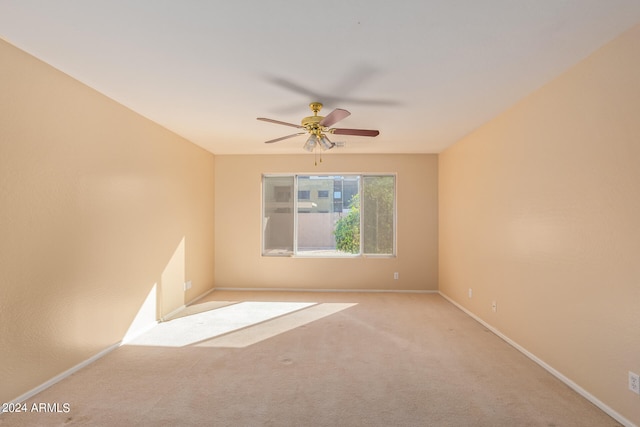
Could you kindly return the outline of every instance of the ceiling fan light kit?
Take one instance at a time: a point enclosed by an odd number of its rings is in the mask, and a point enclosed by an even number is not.
[[[313,152],[317,144],[318,139],[317,135],[313,134],[311,135],[310,135],[303,147],[304,150],[311,152]]]
[[[327,150],[332,148],[336,145],[332,142],[323,134],[320,138],[319,145],[320,143],[320,147],[324,150]]]
[[[331,149],[336,146],[336,143],[331,142],[326,134],[350,135],[374,137],[380,134],[378,130],[349,129],[343,128],[331,128],[331,126],[350,115],[349,111],[337,108],[325,117],[317,115],[323,105],[319,102],[313,102],[308,105],[314,114],[310,116],[303,118],[300,125],[280,121],[266,118],[258,118],[258,120],[297,128],[305,131],[266,141],[264,143],[272,143],[277,142],[304,134],[309,134],[309,137],[303,146],[303,149],[309,152],[313,152],[318,147],[323,151]]]

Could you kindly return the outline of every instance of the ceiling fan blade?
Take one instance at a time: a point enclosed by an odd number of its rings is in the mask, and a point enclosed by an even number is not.
[[[379,135],[379,131],[377,130],[350,129],[338,128],[329,130],[333,134],[344,135],[365,136],[370,137],[374,137]]]
[[[291,81],[283,78],[275,77],[266,77],[272,83],[289,90],[306,96],[312,99],[319,99],[318,96],[319,94],[309,89]]]
[[[281,121],[265,118],[257,118],[257,120],[265,121],[266,122],[278,124],[292,127],[299,128],[304,128],[300,125],[298,125]]]
[[[358,65],[347,74],[337,85],[333,87],[330,93],[337,93],[342,95],[333,96],[328,93],[320,93],[285,78],[270,76],[264,76],[268,81],[287,90],[303,95],[310,101],[315,101],[322,102],[326,107],[336,105],[353,104],[364,105],[397,106],[402,104],[398,101],[386,99],[366,99],[354,98],[349,96],[357,87],[370,80],[382,71],[367,63],[363,63]],[[284,112],[291,113],[297,110],[297,106],[280,109]]]
[[[274,139],[266,141],[264,142],[266,143],[272,143],[280,141],[294,137],[305,134],[307,132],[300,132],[298,133],[297,133]]]
[[[322,126],[328,127],[347,117],[351,114],[349,111],[342,109],[336,108],[319,122],[319,125]]]

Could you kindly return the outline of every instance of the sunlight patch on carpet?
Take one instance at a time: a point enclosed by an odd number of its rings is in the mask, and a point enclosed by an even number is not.
[[[228,334],[197,344],[198,347],[224,347],[239,348],[246,347],[269,338],[307,324],[327,316],[334,314],[357,304],[358,303],[322,303],[291,313],[285,316],[280,317]]]
[[[235,304],[199,313],[177,318],[173,320],[161,323],[149,331],[130,341],[127,345],[176,347],[198,344],[206,346],[242,347],[304,324],[334,313],[355,304],[320,304],[313,302],[258,302],[250,301]],[[243,332],[234,340],[228,334],[235,331]],[[212,342],[211,339],[217,337],[226,338],[218,342]],[[302,315],[301,311],[311,310],[308,315]],[[250,333],[249,329],[256,329]]]

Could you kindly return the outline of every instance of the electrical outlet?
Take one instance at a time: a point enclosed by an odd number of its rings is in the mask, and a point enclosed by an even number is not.
[[[190,289],[191,289],[192,285],[192,282],[190,281],[188,281],[184,283],[184,291],[186,291]]]
[[[492,310],[493,312],[497,312],[497,303],[496,301],[492,301]]]
[[[629,389],[633,392],[640,395],[640,376],[630,371],[629,372]]]
[[[473,293],[472,288],[469,288],[468,291],[468,297],[471,298],[472,298]]]
[[[399,274],[398,272],[394,272],[394,280],[398,280],[399,278]]]

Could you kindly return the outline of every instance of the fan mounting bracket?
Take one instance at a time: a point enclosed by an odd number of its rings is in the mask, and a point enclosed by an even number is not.
[[[322,103],[318,102],[313,102],[308,105],[314,114],[315,115],[322,109],[323,105]]]

